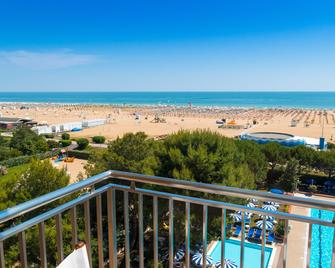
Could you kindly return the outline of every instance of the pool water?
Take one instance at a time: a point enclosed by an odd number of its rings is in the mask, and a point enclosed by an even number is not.
[[[260,267],[261,263],[261,246],[256,244],[245,242],[244,255],[244,267],[249,268],[256,268]],[[232,260],[240,267],[240,241],[235,240],[227,239],[225,245],[225,258]],[[221,241],[218,241],[215,247],[210,254],[216,263],[221,260]],[[272,251],[273,248],[265,247],[265,267],[269,267],[268,266]]]
[[[334,235],[334,229],[331,227],[317,225],[313,225],[312,232],[311,254],[310,263],[310,268],[330,268],[331,266],[332,251]],[[314,218],[318,218],[324,220],[332,221],[334,216],[334,212],[315,209],[311,209],[311,216]]]

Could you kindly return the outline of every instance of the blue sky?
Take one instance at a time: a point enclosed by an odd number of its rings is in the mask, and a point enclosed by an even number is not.
[[[81,0],[35,1],[4,0],[0,1],[0,91],[33,91],[83,90],[87,91],[186,90],[335,90],[335,1],[287,0],[276,1],[262,0],[178,1],[173,0],[165,1],[87,1]]]

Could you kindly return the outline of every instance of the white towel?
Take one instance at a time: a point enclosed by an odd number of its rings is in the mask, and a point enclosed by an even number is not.
[[[63,262],[56,267],[58,268],[90,268],[89,261],[88,257],[87,252],[86,246],[82,246],[81,248],[75,250],[63,260]]]

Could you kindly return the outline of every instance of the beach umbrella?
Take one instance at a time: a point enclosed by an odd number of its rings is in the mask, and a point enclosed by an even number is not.
[[[256,206],[254,203],[250,202],[246,205],[246,206],[250,208],[255,208]]]
[[[201,253],[197,253],[193,255],[192,260],[193,263],[198,266],[202,266],[203,262],[203,254]],[[213,258],[211,256],[207,255],[206,256],[206,266],[209,266],[213,264]]]
[[[276,219],[272,216],[266,215],[260,215],[261,218],[267,218],[265,219],[269,221],[273,221]]]
[[[274,226],[273,222],[269,221],[265,221],[265,224],[266,230],[272,230]],[[263,220],[258,221],[256,222],[256,226],[261,229],[263,229]]]
[[[176,252],[176,253],[174,257],[174,260],[178,262],[182,261],[185,255],[185,250],[181,248]]]
[[[263,204],[262,209],[269,211],[275,211],[278,209],[273,205],[267,204],[269,205],[264,205]]]
[[[216,268],[233,268],[237,268],[237,264],[233,261],[229,259],[224,259],[223,263],[223,267],[222,267],[221,262],[217,262],[215,265]]]
[[[230,215],[233,219],[235,223],[236,222],[241,222],[242,218],[241,214],[237,213],[234,213]]]
[[[265,201],[267,202],[263,202],[265,203],[263,204],[270,205],[274,206],[278,208],[280,206],[279,203],[271,201]]]
[[[331,187],[335,184],[333,182],[328,180],[329,181],[327,181],[323,184],[328,187]]]
[[[258,200],[253,198],[252,198],[248,200],[250,201],[248,202],[257,203],[258,203]]]
[[[246,218],[249,219],[250,219],[250,218],[252,215],[252,213],[248,212],[244,212]],[[239,211],[236,213],[242,215],[243,212],[241,211]]]

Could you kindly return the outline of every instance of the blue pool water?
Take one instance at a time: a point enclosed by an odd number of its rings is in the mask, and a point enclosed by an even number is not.
[[[315,225],[313,225],[312,232],[311,254],[310,265],[311,268],[331,268],[332,249],[334,234],[334,229],[330,227]],[[311,209],[311,216],[314,218],[319,218],[319,219],[331,221],[334,216],[334,212],[320,210],[316,209]]]
[[[261,246],[256,244],[245,242],[244,261],[244,267],[251,268],[260,267],[261,261]],[[225,244],[225,258],[230,259],[236,262],[239,268],[240,266],[240,241],[228,239]],[[221,241],[218,241],[214,249],[210,254],[213,258],[215,262],[219,262],[221,259]],[[265,267],[268,266],[272,251],[273,248],[265,247]]]

